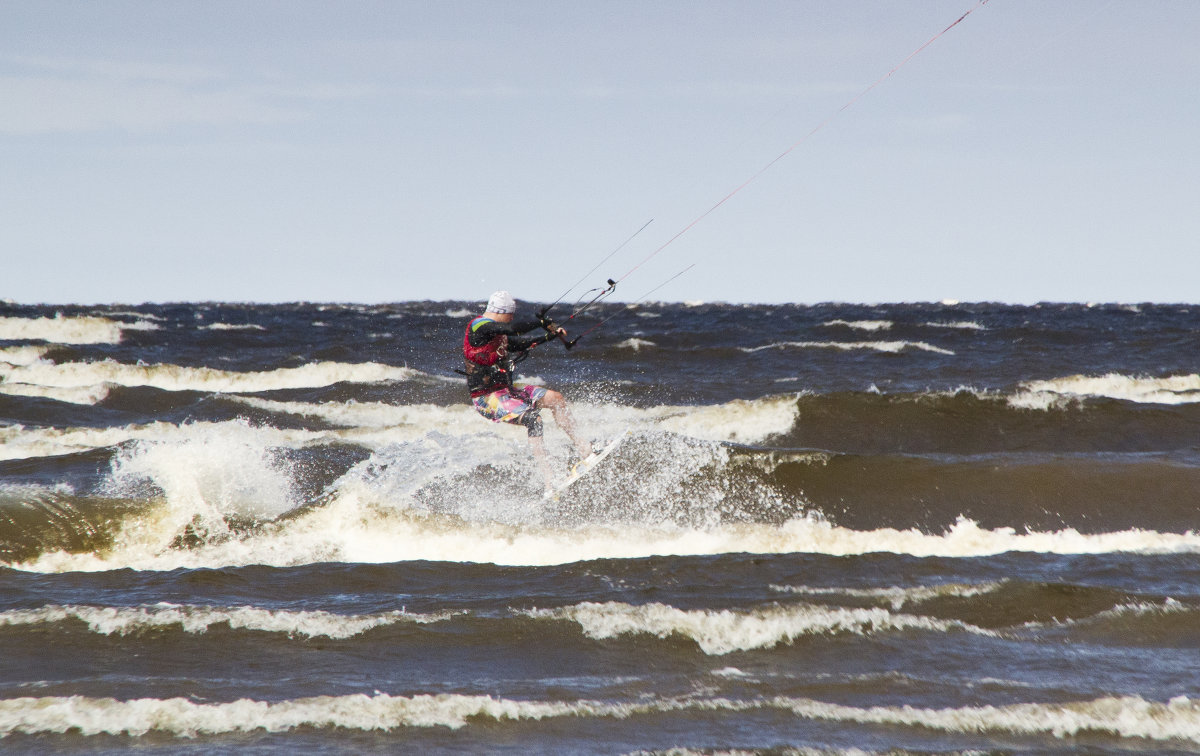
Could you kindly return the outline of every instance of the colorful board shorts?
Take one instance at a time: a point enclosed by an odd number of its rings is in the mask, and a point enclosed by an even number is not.
[[[502,389],[473,398],[473,403],[477,411],[485,417],[496,422],[523,423],[527,412],[535,409],[533,405],[546,394],[547,390],[544,386],[528,385],[519,390]]]

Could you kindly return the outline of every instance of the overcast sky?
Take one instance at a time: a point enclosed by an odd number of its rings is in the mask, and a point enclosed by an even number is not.
[[[620,299],[634,301],[691,263],[696,266],[652,295],[652,300],[745,302],[1036,301],[1200,301],[1200,1],[989,0],[678,2],[254,2],[72,2],[0,0],[0,297],[20,302],[323,301],[479,300],[498,287],[532,300],[553,300],[649,220],[651,224],[584,282],[588,286],[622,276]],[[972,14],[847,109],[840,109],[958,17]],[[697,224],[689,225],[793,145],[793,150]]]

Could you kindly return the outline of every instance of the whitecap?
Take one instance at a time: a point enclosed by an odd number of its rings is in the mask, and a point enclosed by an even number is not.
[[[832,327],[838,326],[845,327],[857,330],[872,331],[890,330],[894,325],[892,321],[884,320],[861,320],[849,321],[842,319],[836,319],[822,323],[823,326]]]
[[[86,737],[103,734],[139,737],[154,731],[177,737],[240,732],[285,732],[301,728],[337,728],[366,731],[419,727],[465,728],[480,719],[492,721],[536,721],[554,718],[625,718],[652,713],[777,711],[807,720],[887,725],[962,734],[1047,735],[1063,739],[1094,733],[1153,740],[1200,743],[1200,703],[1181,695],[1163,703],[1134,696],[1106,697],[1073,701],[964,706],[935,709],[893,705],[861,707],[788,696],[740,699],[696,695],[670,698],[643,698],[630,702],[577,699],[568,701],[515,700],[482,695],[452,694],[393,696],[376,691],[373,695],[353,694],[268,701],[245,699],[220,703],[199,702],[186,698],[145,698],[124,700],[83,696],[51,697],[14,697],[0,700],[0,735],[74,732]]]
[[[49,352],[49,347],[25,345],[26,346],[11,346],[0,348],[0,363],[5,363],[12,366],[19,365],[28,365],[40,361]]]
[[[257,324],[243,323],[239,324],[221,323],[214,323],[202,327],[202,330],[231,331],[264,331],[268,330],[264,326]]]
[[[415,369],[372,363],[316,362],[293,368],[279,368],[274,370],[239,372],[206,367],[187,367],[171,364],[132,364],[104,360],[95,362],[35,363],[0,368],[0,380],[57,388],[80,388],[106,384],[117,386],[136,387],[145,386],[171,391],[198,391],[220,393],[255,393],[274,390],[321,387],[343,382],[354,383],[371,383],[430,379],[429,375]]]
[[[656,342],[632,337],[614,345],[618,348],[625,348],[630,349],[636,352],[644,348],[657,346]]]
[[[0,340],[26,340],[65,344],[120,343],[122,336],[122,328],[132,327],[107,318],[92,316],[64,316],[60,313],[51,318],[0,317]]]
[[[950,321],[948,322],[927,322],[922,325],[927,327],[945,329],[974,330],[987,330],[985,326],[973,321]]]
[[[528,615],[537,618],[563,619],[577,623],[588,637],[599,640],[631,635],[650,635],[665,639],[674,636],[687,638],[695,642],[705,654],[714,655],[768,648],[790,643],[802,636],[841,634],[867,635],[892,631],[919,630],[938,632],[958,630],[987,635],[995,633],[960,622],[891,612],[881,608],[848,608],[802,605],[740,611],[732,610],[685,610],[658,603],[634,605],[619,602],[585,603],[549,610],[529,610]]]
[[[920,603],[942,597],[964,598],[981,596],[998,590],[1005,585],[1005,580],[979,584],[945,584],[930,586],[915,586],[911,587],[893,586],[878,588],[814,587],[807,586],[775,585],[768,586],[773,591],[797,595],[847,597],[874,600],[888,604],[893,611],[898,611],[910,603]]]
[[[322,637],[334,639],[350,638],[376,628],[403,622],[427,624],[451,618],[451,613],[420,615],[397,610],[365,615],[344,615],[321,611],[272,610],[249,606],[221,607],[159,603],[154,605],[130,607],[101,607],[81,605],[49,605],[34,609],[22,609],[0,612],[0,626],[33,626],[77,620],[86,624],[91,632],[106,635],[127,635],[140,632],[160,630],[177,627],[188,634],[203,634],[215,625],[226,625],[232,629],[279,633],[307,638]]]
[[[1020,390],[1009,399],[1010,405],[1021,408],[1043,409],[1060,405],[1065,401],[1093,398],[1108,398],[1138,403],[1175,405],[1200,402],[1200,375],[1193,374],[1164,377],[1141,377],[1110,373],[1102,376],[1076,375],[1046,380],[1027,381],[1020,384]]]
[[[741,351],[751,353],[771,349],[786,349],[790,348],[805,349],[834,349],[843,351],[864,350],[871,350],[888,353],[899,353],[909,349],[916,349],[946,355],[955,355],[954,351],[935,346],[923,341],[914,342],[910,341],[871,341],[849,342],[796,341],[779,342],[753,347],[738,347]]]

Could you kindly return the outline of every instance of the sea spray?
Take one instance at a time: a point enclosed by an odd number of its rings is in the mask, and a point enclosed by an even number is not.
[[[123,448],[112,461],[112,472],[104,490],[108,496],[160,500],[163,504],[155,510],[151,518],[130,522],[117,541],[128,547],[132,541],[144,549],[164,548],[188,529],[190,535],[205,540],[229,535],[231,522],[257,522],[270,520],[297,506],[292,478],[278,454],[267,442],[274,433],[258,429],[243,421],[218,424],[184,424],[175,438],[136,441]]]

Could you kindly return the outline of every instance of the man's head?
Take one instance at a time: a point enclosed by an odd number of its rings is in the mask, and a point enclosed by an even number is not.
[[[516,310],[516,301],[508,291],[504,290],[500,290],[493,293],[489,299],[487,305],[487,313],[496,316],[508,316],[503,318],[495,318],[499,320],[511,320]]]

